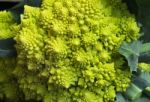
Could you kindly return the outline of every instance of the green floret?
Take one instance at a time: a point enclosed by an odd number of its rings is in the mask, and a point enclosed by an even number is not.
[[[26,17],[22,18],[22,22],[21,22],[23,27],[19,33],[15,38],[15,39],[18,43],[19,45],[16,47],[19,49],[18,52],[19,56],[23,58],[24,59],[26,59],[25,63],[26,63],[29,70],[35,69],[39,69],[41,65],[40,64],[44,63],[44,55],[43,51],[42,51],[44,47],[44,43],[42,43],[44,39],[42,35],[44,34],[44,31],[36,25],[38,24],[36,18],[33,17],[36,16],[39,14],[38,10],[39,12],[38,7],[36,10],[34,7],[33,11],[35,12],[35,15],[31,14],[30,16],[28,12],[29,12],[30,8],[32,11],[31,7],[27,8],[28,9],[24,11],[27,12],[26,14],[25,12],[25,16]],[[26,19],[27,16],[30,19]],[[27,55],[24,55],[24,53],[27,53]],[[19,60],[18,62],[19,64],[21,60]],[[19,51],[24,50],[21,52]]]
[[[16,42],[17,42],[16,46],[18,54],[18,61],[17,66],[14,73],[18,79],[19,87],[23,90],[26,100],[32,99],[41,100],[45,102],[114,102],[115,97],[117,92],[125,91],[130,83],[131,74],[129,70],[124,70],[124,59],[119,55],[117,51],[123,41],[127,41],[129,42],[138,39],[139,28],[135,20],[134,16],[129,13],[125,4],[123,4],[120,0],[114,1],[116,0],[43,0],[42,4],[40,8],[25,6],[24,14],[21,20],[20,30],[15,38]]]
[[[66,68],[68,67],[64,68],[66,67],[62,68],[60,68],[57,70],[53,68],[50,70],[50,73],[51,75],[49,79],[49,83],[54,83],[60,86],[62,86],[66,88],[68,88],[72,85],[75,85],[76,80],[77,82],[78,75],[76,71],[74,70],[76,69],[72,70],[71,68]]]
[[[11,38],[15,36],[15,32],[11,32],[15,29],[15,26],[17,26],[14,19],[12,14],[10,13],[12,12],[4,11],[0,11],[0,39],[4,39]]]
[[[148,63],[139,63],[138,66],[139,69],[143,71],[150,72],[150,64]]]
[[[106,102],[113,101],[114,101],[114,98],[116,95],[115,87],[114,86],[110,86],[106,89],[104,90],[106,90],[104,94],[104,99]]]
[[[20,95],[18,98],[19,92],[18,85],[16,81],[13,79],[16,78],[12,75],[14,74],[12,73],[15,68],[16,64],[16,59],[14,58],[0,58],[0,99],[5,99],[5,101],[18,101],[20,97],[21,98],[22,97],[20,93]]]
[[[12,102],[16,101],[16,102],[20,99],[19,98],[22,98],[22,93],[21,95],[18,87],[18,84],[16,80],[15,79],[14,81],[15,77],[13,74],[13,70],[15,69],[16,65],[16,58],[4,58],[0,57],[0,100],[10,101]],[[0,40],[2,40],[14,37],[16,35],[15,31],[18,31],[18,27],[14,19],[12,14],[10,13],[12,12],[6,11],[0,11]],[[2,48],[1,50],[3,50]],[[19,97],[18,96],[19,94]]]
[[[48,39],[46,48],[47,50],[47,52],[56,54],[60,55],[64,55],[67,54],[68,50],[68,48],[66,42],[62,39],[58,38],[54,39],[56,38],[50,38],[52,39]]]

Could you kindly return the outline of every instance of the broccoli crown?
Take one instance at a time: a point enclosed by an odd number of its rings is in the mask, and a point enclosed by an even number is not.
[[[138,64],[138,68],[143,71],[149,72],[150,74],[150,63],[144,63],[142,62]]]
[[[0,99],[5,99],[5,101],[6,101],[10,100],[14,102],[17,101],[18,101],[19,97],[17,96],[19,95],[18,92],[19,92],[18,85],[16,81],[13,79],[15,78],[13,74],[13,71],[16,65],[16,59],[14,58],[0,58]]]
[[[10,13],[12,12],[4,11],[0,11],[0,39],[4,39],[14,37],[15,35],[16,34],[11,32],[14,30],[15,30],[16,26],[15,28],[16,24],[12,14]]]
[[[19,81],[18,80],[19,86],[23,91],[27,100],[31,99],[35,99],[39,100],[43,99],[44,102],[111,102],[115,100],[116,92],[125,91],[129,84],[131,75],[130,71],[124,65],[124,61],[117,51],[123,41],[130,42],[138,38],[139,28],[137,24],[133,15],[128,12],[126,5],[119,0],[43,0],[42,4],[40,8],[36,7],[25,6],[24,14],[21,20],[20,28],[18,33],[15,39],[17,43],[16,46],[18,54],[18,61],[17,66],[14,72]]]
[[[3,99],[5,99],[5,101],[16,101],[20,98],[16,97],[18,96],[18,87],[16,82],[15,77],[13,74],[13,70],[15,69],[16,65],[16,58],[1,58],[0,56],[0,100]],[[12,14],[10,13],[12,12],[6,11],[0,11],[0,40],[14,37],[15,35],[14,31],[17,30],[17,25],[14,19]],[[4,50],[2,49],[0,49],[0,50]]]

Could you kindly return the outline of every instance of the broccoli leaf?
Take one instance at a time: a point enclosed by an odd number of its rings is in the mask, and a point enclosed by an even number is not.
[[[130,44],[130,43],[123,42],[123,43],[120,48],[119,51],[120,55],[121,54],[127,59],[128,63],[129,66],[131,71],[137,71],[138,58],[140,53],[141,43],[140,41],[134,41],[134,42]]]
[[[139,61],[140,62],[150,63],[150,51],[148,52],[147,52],[140,54]]]
[[[118,93],[116,97],[116,101],[114,102],[127,102],[121,93]]]
[[[150,74],[147,72],[142,72],[140,76],[140,77],[146,81],[150,84]]]
[[[142,43],[142,48],[140,49],[140,53],[142,53],[150,51],[150,43],[144,43],[143,45]]]
[[[150,99],[149,99],[145,97],[142,97],[138,99],[132,102],[150,102]]]
[[[150,63],[150,43],[145,43],[143,44],[142,45],[142,46],[140,50],[140,53],[139,62],[143,62]]]
[[[146,80],[140,77],[136,77],[133,81],[134,84],[143,91],[149,84]]]
[[[9,57],[16,56],[16,51],[14,47],[15,41],[11,38],[7,39],[0,40],[0,57]]]

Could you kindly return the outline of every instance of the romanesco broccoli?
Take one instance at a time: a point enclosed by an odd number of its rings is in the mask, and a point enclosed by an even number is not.
[[[12,73],[16,66],[16,58],[1,58],[0,56],[0,99],[5,99],[5,101],[16,101],[20,98],[18,97],[17,97],[19,93],[18,85],[16,80],[15,79],[14,81],[15,77]],[[11,38],[15,36],[15,32],[13,31],[17,30],[17,25],[14,19],[12,14],[10,13],[12,12],[6,11],[0,11],[0,40],[5,40],[3,39]]]
[[[16,46],[18,54],[17,62],[17,66],[14,71],[14,73],[18,79],[19,87],[23,92],[25,96],[26,100],[33,99],[42,100],[45,102],[113,102],[115,98],[117,92],[125,91],[130,83],[131,74],[129,70],[127,70],[123,64],[122,57],[118,55],[117,51],[123,41],[131,42],[132,41],[138,39],[139,28],[133,15],[128,12],[126,4],[122,3],[121,0],[43,0],[41,7],[37,7],[25,6],[24,14],[21,20],[20,28],[15,38],[16,42],[17,42]],[[121,63],[117,62],[119,58]]]

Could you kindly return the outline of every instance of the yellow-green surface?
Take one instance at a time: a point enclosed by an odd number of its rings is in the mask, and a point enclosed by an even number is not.
[[[123,41],[130,42],[138,38],[139,29],[135,20],[134,16],[129,13],[125,4],[121,3],[121,0],[62,0],[43,0],[42,6],[40,8],[36,7],[25,6],[24,14],[21,21],[20,30],[15,39],[17,43],[18,59],[18,63],[16,68],[15,73],[19,80],[20,87],[23,91],[25,95],[26,99],[38,99],[36,100],[44,99],[44,102],[110,102],[114,101],[117,92],[125,91],[130,82],[131,73],[128,69],[128,67],[123,65],[125,63],[121,56],[119,55],[117,51]]]
[[[41,7],[31,7],[26,5],[24,8],[24,13],[21,17],[21,24],[17,26],[14,24],[12,28],[14,32],[9,32],[0,33],[3,39],[15,36],[16,46],[17,52],[18,54],[14,69],[9,73],[11,79],[11,75],[15,78],[17,87],[12,89],[20,89],[17,93],[22,92],[26,101],[31,99],[38,100],[42,100],[45,102],[114,102],[115,98],[117,92],[124,92],[130,83],[131,74],[127,66],[124,66],[125,62],[121,55],[117,51],[123,41],[130,42],[138,38],[139,28],[137,24],[133,15],[129,13],[127,9],[126,4],[122,3],[121,0],[56,0],[43,0]],[[5,95],[9,95],[9,90],[0,94],[1,98]],[[8,23],[9,19],[0,19],[0,21]],[[9,27],[5,30],[11,29],[8,25],[3,27]],[[12,97],[16,98],[14,93]],[[5,17],[9,16],[9,12]],[[2,27],[6,23],[2,23]],[[10,80],[10,85],[12,84]]]

